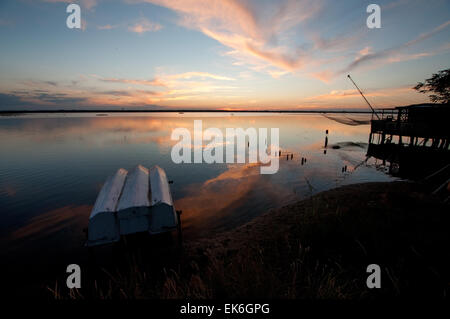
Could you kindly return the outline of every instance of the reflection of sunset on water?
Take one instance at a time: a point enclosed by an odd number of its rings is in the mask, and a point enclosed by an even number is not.
[[[365,148],[335,150],[329,147],[325,155],[323,151],[324,130],[329,130],[329,146],[342,142],[367,142],[369,125],[346,125],[349,115],[337,115],[332,120],[320,114],[300,114],[200,113],[181,114],[173,113],[138,114],[110,114],[99,116],[86,114],[52,115],[28,115],[17,117],[3,117],[0,121],[0,134],[3,150],[0,160],[0,200],[3,210],[1,227],[6,230],[10,241],[20,243],[46,242],[66,238],[82,238],[81,229],[87,226],[87,216],[98,192],[107,177],[120,167],[129,169],[138,164],[148,167],[159,165],[165,169],[170,180],[175,181],[171,188],[176,208],[183,211],[183,225],[187,237],[203,236],[243,223],[269,210],[306,197],[314,193],[354,181],[382,180],[386,178],[382,173],[358,164],[365,159]],[[194,122],[197,118],[202,120],[204,130],[208,128],[218,128],[225,136],[226,128],[280,128],[280,148],[283,154],[279,159],[280,171],[270,176],[260,174],[259,163],[248,163],[248,148],[246,147],[246,164],[176,164],[172,162],[170,152],[177,141],[171,140],[171,133],[176,128],[186,128],[194,137]],[[367,119],[368,115],[355,115],[358,121]],[[348,165],[349,172],[344,174],[341,168]],[[201,147],[205,148],[210,141],[204,140]],[[304,164],[301,158],[308,158]],[[288,159],[285,154],[293,154]],[[225,143],[216,146],[225,147]]]
[[[65,236],[69,237],[68,231],[77,237],[82,239],[82,230],[86,225],[86,221],[92,208],[90,205],[74,206],[70,205],[49,211],[32,218],[27,224],[11,233],[11,237],[15,240],[23,241],[24,240],[36,240],[44,238],[48,236],[54,236],[63,231],[66,233]]]

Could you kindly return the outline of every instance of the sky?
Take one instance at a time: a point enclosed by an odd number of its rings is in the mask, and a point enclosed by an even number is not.
[[[450,0],[343,1],[323,0],[241,0],[14,0],[0,0],[0,110],[66,109],[180,109],[263,110],[314,110],[369,109],[347,77],[349,73],[374,107],[389,107],[429,102],[428,96],[414,91],[412,87],[440,70],[449,68],[450,54]],[[67,7],[72,2],[81,6],[81,29],[71,29],[66,26]],[[368,29],[366,8],[371,2],[381,6],[381,28]]]

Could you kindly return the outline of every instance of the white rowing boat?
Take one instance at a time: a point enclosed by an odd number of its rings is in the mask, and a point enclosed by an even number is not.
[[[179,224],[179,216],[175,210],[167,177],[164,170],[158,166],[154,166],[150,170],[138,164],[130,173],[121,167],[114,175],[109,177],[103,186],[97,198],[89,219],[87,247],[117,242],[122,236],[142,232],[147,232],[152,235],[171,231],[178,228]]]

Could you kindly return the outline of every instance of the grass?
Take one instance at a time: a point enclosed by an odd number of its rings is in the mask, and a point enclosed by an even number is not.
[[[84,288],[71,295],[56,288],[52,290],[54,298],[113,298],[189,298],[193,299],[216,298],[361,299],[411,297],[446,298],[449,288],[448,263],[449,225],[448,207],[426,193],[420,185],[402,182],[352,185],[322,193],[300,202],[268,213],[238,228],[211,238],[186,243],[184,251],[180,256],[166,251],[168,256],[162,257],[160,252],[146,260],[142,255],[148,255],[148,248],[134,251],[126,258],[127,262],[114,271],[104,270]],[[367,289],[366,284],[366,267],[373,263],[380,265],[382,289]],[[155,260],[161,261],[155,266]]]

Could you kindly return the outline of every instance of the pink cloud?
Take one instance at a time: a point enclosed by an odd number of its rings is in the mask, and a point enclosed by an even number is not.
[[[152,22],[148,19],[142,18],[136,23],[128,28],[129,31],[141,34],[148,32],[155,32],[163,28],[162,27],[159,23]]]
[[[112,25],[108,24],[106,25],[98,26],[97,29],[102,30],[109,30],[114,29],[118,27],[117,25]]]
[[[234,0],[157,0],[128,1],[131,2],[146,2],[169,8],[177,12],[180,17],[179,23],[188,28],[198,30],[234,51],[233,57],[252,65],[257,65],[262,70],[268,67],[273,67],[287,71],[294,71],[302,68],[305,63],[305,56],[299,53],[297,48],[290,48],[275,44],[274,38],[278,37],[281,33],[290,29],[315,15],[320,8],[320,1],[303,0],[297,1],[290,0],[270,5],[258,3],[252,3]]]
[[[172,79],[191,79],[197,77],[204,78],[208,78],[216,80],[230,81],[234,81],[235,79],[233,78],[220,75],[213,74],[206,72],[187,72],[183,73],[171,75],[168,75],[167,78]]]
[[[129,79],[128,79],[107,78],[103,79],[99,79],[104,82],[119,83],[132,84],[136,85],[153,86],[166,86],[166,84],[158,79],[149,80]]]

